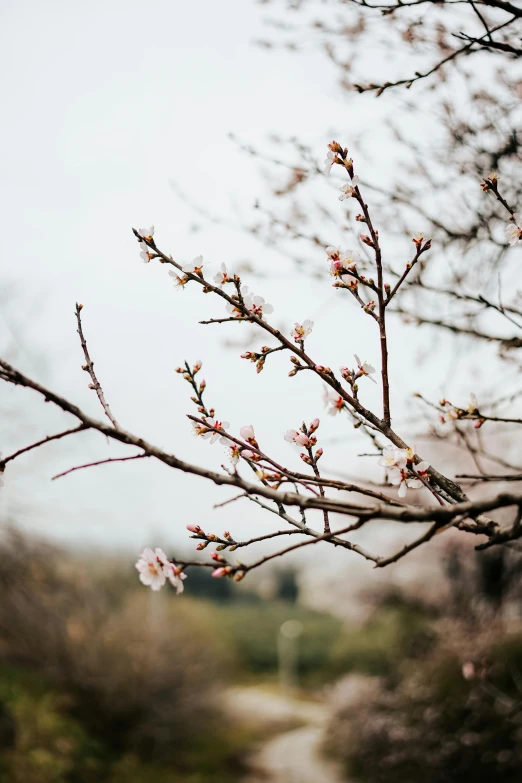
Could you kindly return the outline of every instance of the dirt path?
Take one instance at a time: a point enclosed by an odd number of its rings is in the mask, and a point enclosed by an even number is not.
[[[327,712],[323,705],[315,702],[305,701],[258,688],[237,688],[231,690],[228,695],[229,707],[236,716],[250,723],[254,721],[265,725],[272,730],[272,736],[250,758],[251,771],[242,783],[343,783],[338,766],[334,763],[326,760],[319,754],[327,719]],[[278,725],[282,727],[293,722],[305,724],[273,736],[273,729]]]

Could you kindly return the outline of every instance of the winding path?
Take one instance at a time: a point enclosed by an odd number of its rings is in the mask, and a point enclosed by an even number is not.
[[[338,765],[321,756],[320,750],[328,715],[326,708],[321,703],[306,701],[257,688],[231,688],[227,698],[231,712],[240,719],[250,723],[254,722],[266,726],[272,736],[249,758],[251,770],[242,783],[345,783]],[[282,728],[292,723],[305,724],[290,730]],[[273,735],[279,724],[282,731]]]

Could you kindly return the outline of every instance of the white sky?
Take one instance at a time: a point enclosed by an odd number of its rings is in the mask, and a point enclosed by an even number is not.
[[[297,278],[274,251],[268,251],[240,232],[211,226],[192,234],[193,213],[177,199],[168,183],[173,179],[195,200],[229,218],[238,204],[246,212],[265,187],[257,165],[228,140],[229,131],[251,144],[261,144],[269,132],[297,135],[311,143],[322,161],[330,132],[348,143],[354,122],[372,127],[375,138],[389,104],[355,96],[338,101],[334,74],[323,57],[312,51],[299,58],[286,52],[267,53],[251,45],[261,32],[262,9],[250,0],[93,1],[85,3],[3,0],[0,11],[0,65],[5,76],[0,164],[0,211],[3,227],[1,278],[6,303],[0,311],[0,346],[23,370],[101,418],[103,414],[80,366],[83,362],[73,314],[75,300],[84,303],[84,329],[108,402],[123,426],[184,458],[217,467],[224,457],[222,448],[194,440],[185,412],[191,412],[188,388],[173,371],[184,358],[203,360],[208,400],[236,431],[242,424],[254,423],[259,440],[277,457],[301,464],[281,437],[285,430],[319,414],[323,421],[319,434],[328,439],[346,432],[347,445],[327,450],[323,461],[337,471],[358,470],[356,436],[347,422],[325,417],[318,382],[305,373],[288,380],[289,359],[276,354],[260,376],[233,351],[223,351],[223,339],[239,337],[240,326],[202,327],[199,319],[223,314],[223,306],[191,287],[176,292],[163,267],[142,265],[130,227],[155,224],[158,245],[182,261],[202,253],[210,269],[248,257],[270,275],[255,287],[277,308],[271,321],[288,329],[293,321],[313,317],[318,324],[307,347],[323,364],[349,364],[354,350],[378,365],[377,342],[364,317],[328,286]],[[0,511],[26,526],[63,541],[130,548],[185,539],[184,524],[195,521],[210,531],[228,528],[239,537],[267,530],[267,518],[246,502],[212,513],[212,505],[232,493],[158,465],[142,462],[84,470],[52,483],[49,477],[71,465],[130,452],[89,433],[74,441],[53,444],[10,465],[0,497]],[[0,387],[2,409],[13,406],[18,418],[4,417],[0,425],[0,449],[6,454],[31,440],[69,426],[71,421],[28,393]],[[435,377],[423,368],[409,381],[421,339],[396,324],[391,330],[392,377],[398,389],[427,388]],[[378,404],[379,394],[375,387],[363,389],[364,402]],[[349,239],[338,234],[330,242],[350,246]],[[315,261],[326,272],[325,259],[320,253]],[[442,367],[437,394],[449,367]],[[390,150],[380,149],[381,165]]]

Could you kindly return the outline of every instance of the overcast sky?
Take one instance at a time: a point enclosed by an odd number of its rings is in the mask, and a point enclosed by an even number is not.
[[[0,345],[20,368],[101,418],[102,411],[88,386],[74,320],[74,302],[83,302],[85,334],[110,406],[123,426],[184,458],[217,468],[224,459],[223,447],[195,440],[184,414],[191,411],[188,388],[173,371],[185,358],[203,360],[208,400],[235,429],[252,422],[260,440],[275,456],[299,467],[299,458],[283,440],[284,431],[318,415],[323,419],[319,434],[327,440],[346,434],[346,444],[327,447],[324,462],[340,473],[367,470],[356,456],[361,443],[347,422],[324,416],[320,385],[307,372],[288,380],[289,359],[276,354],[259,377],[251,365],[239,359],[241,348],[224,349],[224,339],[243,339],[240,325],[199,327],[198,319],[223,315],[223,305],[190,286],[184,291],[175,290],[163,266],[142,264],[130,228],[155,224],[157,244],[182,262],[202,253],[210,269],[248,259],[268,274],[254,288],[276,307],[272,322],[289,330],[294,320],[314,319],[317,325],[308,349],[325,365],[350,364],[354,351],[378,365],[377,342],[366,321],[329,285],[324,254],[310,261],[325,272],[323,285],[296,276],[274,249],[270,252],[241,231],[206,225],[196,234],[190,230],[196,216],[172,191],[172,179],[198,203],[233,221],[266,192],[259,167],[228,139],[230,131],[248,143],[261,145],[271,131],[305,138],[322,162],[332,132],[347,144],[353,122],[373,128],[376,140],[389,103],[338,97],[334,74],[323,57],[311,50],[301,57],[282,51],[268,53],[251,44],[262,32],[263,8],[250,0],[192,0],[96,0],[86,3],[4,0],[0,9],[0,60],[4,76],[0,192],[3,233],[1,275]],[[96,435],[84,434],[78,440],[53,444],[10,465],[0,497],[3,514],[58,540],[138,549],[141,545],[178,542],[188,521],[220,533],[225,527],[240,537],[266,529],[266,519],[247,501],[213,512],[212,506],[232,493],[158,465],[139,463],[92,468],[51,483],[52,474],[84,461],[130,453]],[[2,418],[0,448],[5,453],[70,424],[70,420],[29,394],[1,387],[1,408],[17,414]],[[392,326],[392,378],[401,392],[416,361],[419,337]],[[368,382],[362,390],[364,402],[377,407],[380,392]],[[330,243],[353,247],[354,239],[337,233]],[[426,366],[416,378],[416,389],[426,382]],[[389,151],[380,149],[381,166]]]

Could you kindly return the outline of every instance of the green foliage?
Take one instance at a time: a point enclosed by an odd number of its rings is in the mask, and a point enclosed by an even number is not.
[[[332,616],[279,600],[254,603],[235,602],[225,606],[201,605],[197,607],[191,606],[191,612],[200,614],[200,622],[213,628],[213,638],[219,638],[228,645],[235,662],[234,677],[254,675],[275,676],[278,667],[277,639],[281,625],[289,619],[296,619],[303,624],[303,633],[297,641],[299,674],[303,685],[316,685],[331,679],[330,662],[331,649],[339,640],[342,630],[342,623]]]

